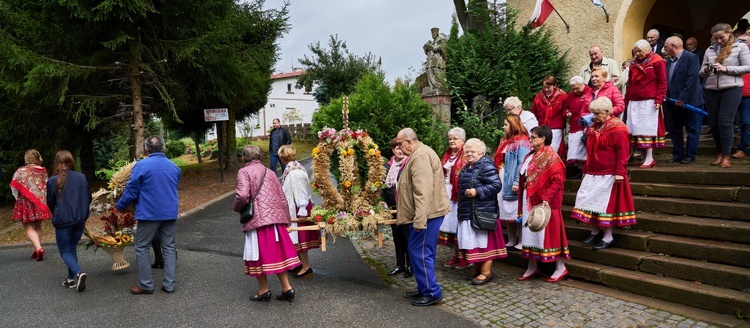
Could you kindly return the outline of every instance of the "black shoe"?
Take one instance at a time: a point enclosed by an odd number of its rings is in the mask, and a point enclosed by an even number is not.
[[[417,299],[423,297],[423,296],[420,292],[416,291],[412,291],[414,292],[408,292],[404,294],[405,299],[406,298],[413,299]]]
[[[595,250],[600,250],[612,247],[613,245],[613,241],[606,242],[604,241],[600,241],[600,242],[592,248]]]
[[[86,280],[87,276],[86,273],[78,273],[75,278],[76,286],[75,286],[78,292],[82,292],[85,290],[86,286]]]
[[[394,268],[387,273],[390,276],[395,275],[401,272],[403,272],[406,270],[402,267],[398,266]]]
[[[675,163],[680,162],[684,159],[683,158],[673,157],[672,158],[666,161],[666,163]]]
[[[299,272],[293,275],[293,277],[298,278],[308,279],[313,277],[313,270],[311,266],[309,269],[304,272],[303,273]]]
[[[72,289],[72,288],[76,288],[76,282],[75,280],[71,281],[69,281],[66,279],[65,279],[62,284],[62,286]]]
[[[409,278],[413,276],[413,271],[411,266],[407,266],[405,271],[404,272],[404,276],[405,278]]]
[[[270,290],[268,290],[268,291],[262,294],[257,294],[253,296],[250,297],[251,302],[252,301],[256,301],[260,302],[261,301],[268,302],[272,299],[271,298],[272,295]]]
[[[694,162],[695,160],[695,158],[685,157],[687,158],[683,158],[680,162],[682,164],[689,164]]]
[[[301,270],[302,266],[303,265],[300,265],[290,270],[287,270],[288,273],[292,274],[296,274]]]
[[[415,306],[428,306],[433,305],[439,302],[443,299],[442,297],[436,298],[426,297],[428,296],[423,296],[421,297],[413,300],[411,304]]]
[[[587,238],[582,241],[585,244],[592,244],[597,242],[601,240],[601,233],[597,234],[590,234]]]
[[[295,293],[294,289],[287,290],[289,291],[284,292],[276,297],[277,299],[278,300],[283,301],[285,300],[291,303],[293,302],[295,297]]]
[[[162,269],[164,268],[164,264],[163,261],[156,261],[158,262],[153,262],[155,263],[151,265],[151,268],[155,268]]]

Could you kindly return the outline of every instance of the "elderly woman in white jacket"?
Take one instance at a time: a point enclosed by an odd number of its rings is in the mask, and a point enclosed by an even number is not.
[[[300,219],[300,223],[292,223],[292,227],[310,225],[313,223],[305,221],[303,223],[304,218],[309,217],[313,206],[311,199],[311,186],[307,172],[301,163],[296,161],[296,149],[290,145],[284,145],[279,149],[278,154],[285,167],[281,180],[285,196],[287,200],[291,218],[296,217]],[[293,277],[302,278],[312,278],[313,274],[313,270],[310,265],[308,257],[308,250],[320,247],[321,240],[319,231],[291,231],[290,236],[298,253],[299,258],[302,265],[291,271]]]

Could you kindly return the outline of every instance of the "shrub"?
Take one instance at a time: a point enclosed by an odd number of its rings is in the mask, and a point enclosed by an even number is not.
[[[165,155],[169,158],[175,158],[180,156],[184,154],[185,150],[185,143],[181,140],[168,140],[165,145],[166,151]]]

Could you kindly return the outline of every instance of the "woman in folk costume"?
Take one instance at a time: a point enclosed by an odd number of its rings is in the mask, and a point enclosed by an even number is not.
[[[282,287],[282,293],[275,298],[279,300],[292,302],[295,297],[295,292],[290,283],[287,270],[300,266],[300,261],[286,228],[291,224],[288,204],[281,185],[273,171],[261,164],[261,151],[257,146],[249,145],[244,147],[242,155],[247,165],[238,171],[236,194],[233,206],[234,212],[241,212],[246,205],[253,199],[254,215],[251,220],[243,224],[242,230],[245,234],[245,241],[243,257],[245,265],[245,274],[256,277],[258,284],[258,291],[255,295],[250,297],[250,301],[270,301],[272,294],[268,286],[267,275],[276,274]]]
[[[525,157],[530,151],[530,147],[528,133],[518,115],[508,114],[505,118],[503,128],[506,135],[501,139],[494,158],[494,162],[499,171],[499,175],[502,180],[502,191],[498,194],[499,216],[500,220],[506,223],[506,231],[508,236],[508,240],[505,245],[512,249],[521,250],[521,225],[517,224],[518,216],[518,205],[519,171]]]
[[[551,146],[552,132],[549,127],[543,125],[532,129],[530,139],[532,151],[525,158],[520,171],[519,190],[520,197],[518,207],[519,213],[523,213],[523,247],[522,256],[529,259],[528,267],[525,273],[516,280],[523,281],[529,280],[538,275],[540,271],[537,266],[538,261],[545,263],[552,262],[556,263],[556,268],[553,274],[545,281],[553,283],[561,280],[569,274],[563,260],[570,259],[570,255],[561,210],[565,177],[565,164]],[[546,226],[538,232],[532,232],[527,225],[530,208],[545,202],[551,210],[550,218]]]
[[[662,112],[662,103],[665,99],[667,88],[666,64],[663,58],[658,54],[653,53],[647,40],[640,40],[635,43],[633,50],[634,57],[629,71],[628,84],[628,91],[624,98],[627,114],[627,128],[631,135],[631,146],[641,150],[643,162],[640,166],[641,169],[651,168],[656,164],[653,155],[653,148],[662,148],[666,146],[665,131]]]
[[[458,229],[457,209],[458,199],[458,178],[460,172],[466,164],[463,146],[466,140],[466,135],[465,130],[459,127],[455,127],[448,131],[448,140],[449,146],[442,158],[442,162],[445,175],[445,183],[450,202],[451,210],[445,217],[439,229],[439,235],[438,244],[453,247],[454,253],[452,257],[448,262],[444,263],[444,267],[451,268],[464,269],[472,265],[466,261],[466,255],[465,250],[459,250],[457,233]]]
[[[300,223],[292,223],[292,227],[312,225],[313,223],[304,220],[309,217],[313,206],[311,199],[312,193],[311,186],[307,172],[303,166],[296,159],[296,149],[290,145],[285,145],[279,148],[278,154],[285,167],[282,177],[280,179],[288,204],[290,216],[300,218]],[[317,231],[291,231],[290,237],[295,245],[300,261],[302,265],[291,271],[293,277],[302,278],[312,278],[313,272],[309,262],[308,252],[310,249],[319,248],[321,243],[320,233]]]
[[[618,118],[612,116],[612,102],[607,98],[600,98],[591,102],[589,110],[594,114],[593,124],[586,131],[588,159],[583,169],[585,174],[578,191],[572,217],[591,226],[591,235],[582,241],[587,244],[597,243],[592,247],[596,250],[612,247],[613,243],[613,228],[636,224],[635,210],[629,182],[627,175],[627,165],[630,149],[627,126]]]
[[[391,147],[393,155],[385,165],[387,173],[385,181],[385,188],[382,189],[381,195],[384,200],[390,209],[396,209],[398,196],[397,183],[408,160],[408,156],[404,154],[400,146],[400,140],[394,137],[391,142]],[[391,225],[396,256],[397,265],[386,274],[391,276],[403,272],[405,278],[413,277],[413,271],[408,253],[408,247],[409,225]],[[396,213],[393,213],[391,218],[396,219]]]
[[[43,161],[40,153],[37,150],[31,149],[25,152],[24,159],[26,165],[17,169],[12,178],[10,185],[12,193],[16,200],[13,212],[11,219],[22,223],[28,238],[31,242],[34,248],[31,258],[41,262],[44,257],[44,250],[41,245],[42,239],[42,221],[50,219],[53,216],[46,202],[46,185],[48,178],[47,170],[41,166]]]
[[[556,78],[550,75],[545,77],[542,84],[543,88],[533,99],[530,111],[536,116],[539,125],[546,125],[552,129],[553,137],[550,141],[553,148],[562,158],[566,155],[563,137],[563,133],[566,123],[566,117],[564,112],[564,108],[567,100],[567,93],[559,89]]]

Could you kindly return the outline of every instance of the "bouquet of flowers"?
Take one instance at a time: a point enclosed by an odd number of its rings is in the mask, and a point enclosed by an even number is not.
[[[122,247],[130,245],[133,239],[135,221],[133,212],[120,212],[114,207],[110,207],[109,212],[100,218],[104,223],[104,228],[100,232],[93,229],[85,229],[85,233],[89,240],[84,245],[86,250],[93,246],[95,250],[101,247]]]

